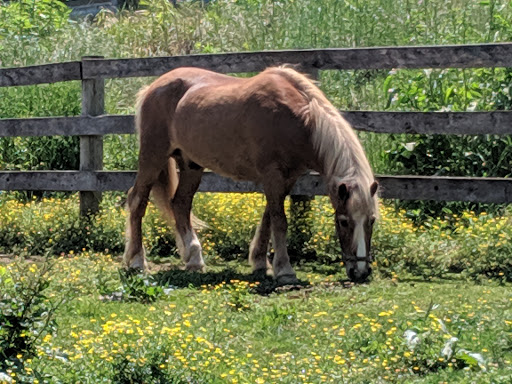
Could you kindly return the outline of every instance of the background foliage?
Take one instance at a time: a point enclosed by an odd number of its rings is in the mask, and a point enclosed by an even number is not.
[[[453,277],[456,273],[476,281],[492,279],[498,282],[512,281],[512,231],[510,211],[502,217],[495,217],[487,213],[466,212],[461,215],[446,214],[443,218],[428,219],[418,226],[404,208],[397,212],[393,207],[381,205],[381,215],[373,239],[373,250],[377,261],[375,267],[384,276],[403,274],[421,276],[427,279],[438,277]],[[101,212],[92,220],[84,220],[79,217],[78,195],[67,199],[50,198],[39,201],[34,199],[24,204],[13,198],[0,199],[0,252],[11,252],[24,255],[44,254],[65,255],[90,251],[120,254],[124,251],[124,231],[126,212],[119,204],[119,195],[106,196]],[[194,211],[211,227],[201,231],[199,236],[202,243],[207,265],[224,261],[235,260],[245,264],[249,250],[249,244],[264,209],[265,199],[257,194],[217,194],[206,193],[195,196]],[[316,261],[329,265],[338,265],[341,261],[341,251],[335,233],[332,208],[327,198],[318,196],[311,204],[311,209],[301,223],[291,227],[298,233],[309,230],[311,234],[306,240],[289,237],[290,254],[294,262]],[[173,232],[151,204],[143,222],[144,242],[150,259],[155,262],[168,261],[178,257]],[[289,214],[290,205],[288,200],[285,207]]]
[[[59,1],[37,1],[21,0],[0,6],[0,67],[17,66],[79,59],[83,55],[103,55],[107,57],[134,57],[272,49],[501,42],[511,39],[512,13],[509,2],[503,0],[475,1],[451,0],[447,1],[375,0],[366,1],[308,0],[279,2],[272,0],[249,0],[204,2],[183,2],[176,8],[167,0],[141,1],[139,10],[113,14],[106,11],[89,20],[69,20],[69,10]],[[511,105],[510,69],[498,69],[423,71],[422,70],[326,71],[321,74],[321,86],[328,96],[342,109],[425,111],[509,110]],[[468,176],[509,176],[512,163],[510,138],[493,136],[463,137],[360,134],[376,173]],[[62,83],[54,85],[0,89],[0,118],[80,114],[80,84]],[[78,154],[76,138],[1,139],[0,162],[4,169],[76,169]],[[137,153],[135,136],[106,136],[105,161],[107,169],[135,169]],[[134,96],[138,88],[151,79],[127,79],[107,81],[107,113],[132,113]],[[437,216],[446,212],[460,212],[462,208],[497,212],[500,208],[464,203],[396,202],[421,221],[427,216]]]

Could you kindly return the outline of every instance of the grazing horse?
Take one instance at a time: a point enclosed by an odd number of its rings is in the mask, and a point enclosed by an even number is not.
[[[151,191],[158,208],[175,223],[177,247],[187,270],[204,270],[201,246],[193,227],[194,217],[191,213],[192,200],[199,186],[205,167],[218,174],[239,180],[247,180],[262,184],[267,203],[262,219],[250,246],[249,260],[254,272],[266,271],[272,267],[274,277],[280,285],[295,283],[297,279],[289,260],[286,242],[287,222],[284,209],[284,201],[298,178],[308,170],[315,170],[324,177],[330,199],[335,210],[335,223],[349,279],[363,282],[371,273],[370,244],[373,224],[378,213],[377,194],[378,186],[360,142],[349,125],[313,82],[303,75],[290,68],[270,68],[251,78],[237,78],[197,68],[178,68],[163,75],[138,94],[136,122],[140,140],[139,167],[135,184],[128,196],[129,217],[126,230],[127,240],[123,261],[128,268],[146,268],[141,225]],[[271,236],[275,254],[271,267],[266,257]]]

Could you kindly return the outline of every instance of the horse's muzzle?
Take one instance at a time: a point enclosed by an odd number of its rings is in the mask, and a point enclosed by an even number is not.
[[[372,268],[370,264],[366,264],[366,268],[362,269],[355,267],[350,267],[347,272],[349,279],[353,282],[358,283],[362,283],[366,281],[371,274],[372,272]]]

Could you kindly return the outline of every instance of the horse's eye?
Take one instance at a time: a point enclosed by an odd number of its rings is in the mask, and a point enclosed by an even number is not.
[[[347,217],[343,216],[339,217],[338,218],[338,222],[341,226],[346,228],[347,227],[349,226],[349,222]]]
[[[375,217],[371,217],[369,221],[370,221],[370,225],[373,226],[376,220],[376,219]]]

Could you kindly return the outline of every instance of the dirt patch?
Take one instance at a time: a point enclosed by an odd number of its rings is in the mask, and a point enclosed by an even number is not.
[[[43,256],[38,255],[23,257],[17,256],[13,254],[0,254],[0,264],[9,264],[15,261],[16,260],[20,260],[24,261],[28,263],[34,263],[38,264],[42,263],[47,259]]]

